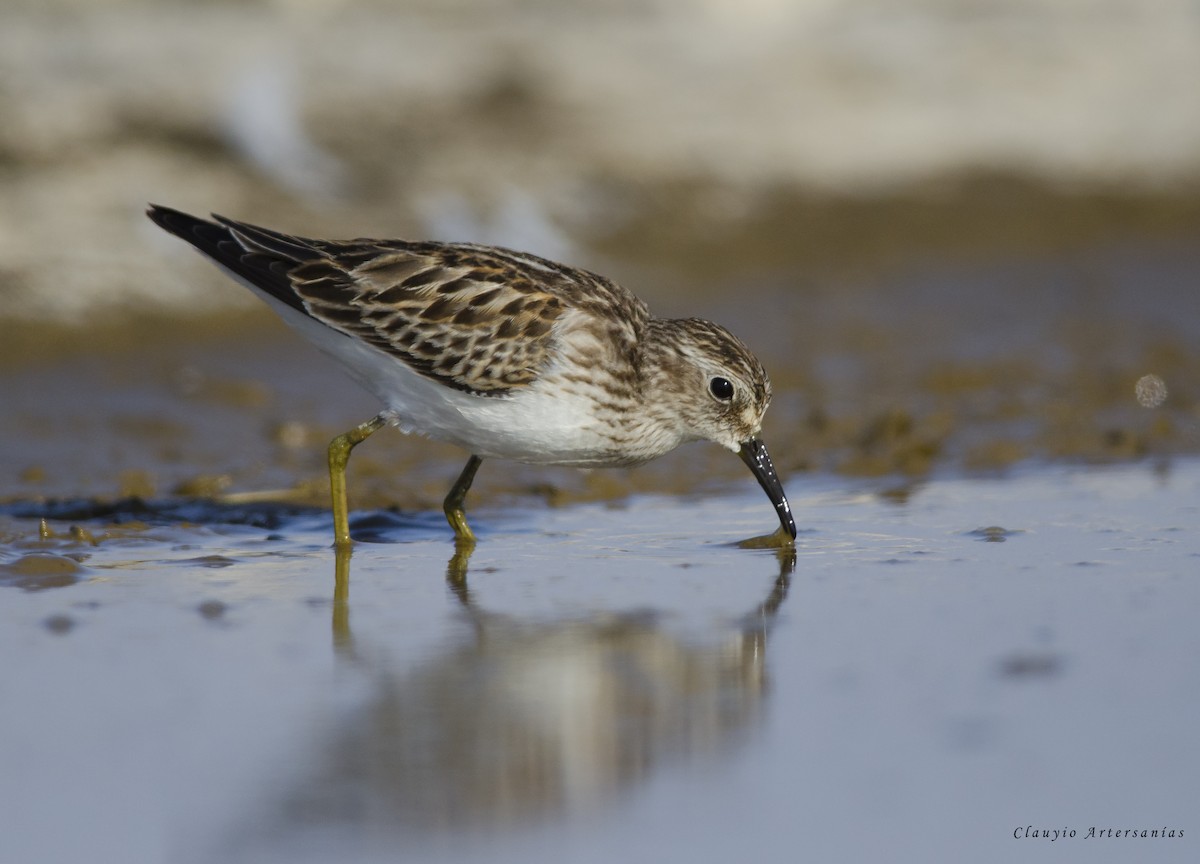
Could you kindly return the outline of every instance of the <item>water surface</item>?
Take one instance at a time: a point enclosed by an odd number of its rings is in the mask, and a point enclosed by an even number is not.
[[[1038,861],[1051,841],[1013,838],[1017,827],[1075,828],[1078,837],[1054,842],[1053,860],[1194,860],[1200,762],[1195,747],[1200,543],[1196,540],[1200,463],[1186,460],[1105,468],[1041,468],[994,480],[942,477],[902,489],[884,482],[815,477],[789,482],[802,530],[794,556],[735,548],[732,542],[770,527],[771,513],[756,491],[697,499],[638,495],[623,504],[480,511],[480,545],[467,562],[457,558],[440,516],[359,510],[354,529],[378,542],[360,542],[339,582],[324,511],[245,511],[145,506],[138,519],[50,520],[41,541],[36,520],[6,515],[0,523],[0,651],[11,660],[0,666],[3,860],[199,861],[727,860],[750,853],[769,859]],[[1184,839],[1083,839],[1090,828],[1186,829]]]

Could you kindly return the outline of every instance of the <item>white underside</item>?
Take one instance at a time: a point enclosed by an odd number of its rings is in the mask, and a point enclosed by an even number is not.
[[[445,386],[413,371],[401,361],[318,322],[264,292],[222,266],[227,275],[254,291],[290,325],[323,351],[342,362],[349,374],[382,402],[390,421],[404,432],[415,433],[457,445],[478,456],[539,464],[567,465],[585,467],[612,463],[611,442],[592,431],[598,426],[591,401],[581,394],[565,393],[548,384],[546,374],[530,386],[510,396],[477,396]]]

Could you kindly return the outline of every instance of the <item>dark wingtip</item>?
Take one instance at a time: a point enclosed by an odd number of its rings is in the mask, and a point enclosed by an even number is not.
[[[153,203],[148,203],[144,214],[157,224],[163,225],[167,221],[173,216],[180,215],[185,215],[178,211],[171,208]]]
[[[145,214],[160,228],[190,244],[217,264],[244,280],[258,290],[290,306],[305,315],[309,314],[300,297],[296,294],[287,278],[276,265],[282,262],[290,269],[307,255],[313,255],[299,240],[213,214],[213,222],[172,208],[150,203]],[[256,249],[248,250],[240,238],[248,238],[255,243]]]
[[[146,216],[157,225],[164,230],[196,245],[196,229],[213,225],[208,221],[169,207],[150,203],[145,212]]]
[[[160,205],[149,203],[145,211],[145,215],[162,228],[167,228],[168,215],[175,211]]]

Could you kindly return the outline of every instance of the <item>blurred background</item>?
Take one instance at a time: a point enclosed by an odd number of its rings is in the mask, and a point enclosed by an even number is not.
[[[898,489],[937,470],[994,472],[1040,460],[1160,460],[1200,450],[1200,6],[1190,0],[609,0],[570,4],[549,0],[229,0],[4,0],[0,27],[0,498],[203,495],[266,489],[296,500],[324,502],[324,443],[376,411],[372,401],[236,285],[142,216],[149,200],[200,213],[213,211],[310,237],[393,236],[481,241],[513,246],[606,273],[645,298],[657,314],[711,316],[740,334],[762,357],[777,387],[765,434],[781,469],[897,478]],[[746,478],[736,461],[705,447],[634,472],[484,471],[474,493],[484,497],[607,498],[639,489],[692,492]],[[450,447],[387,436],[354,457],[356,503],[435,508],[462,456]]]

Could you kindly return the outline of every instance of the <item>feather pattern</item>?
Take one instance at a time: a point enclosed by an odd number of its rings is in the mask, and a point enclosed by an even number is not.
[[[503,396],[530,385],[550,365],[557,335],[555,326],[569,309],[587,312],[601,339],[616,339],[612,346],[631,357],[650,315],[643,301],[603,276],[524,253],[483,245],[366,239],[338,242],[293,236],[218,216],[211,222],[160,206],[149,211],[155,223],[193,244],[219,264],[263,292],[348,337],[357,339],[403,362],[414,371],[447,386],[476,395]]]

